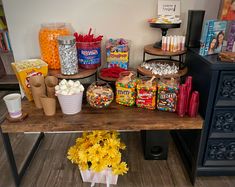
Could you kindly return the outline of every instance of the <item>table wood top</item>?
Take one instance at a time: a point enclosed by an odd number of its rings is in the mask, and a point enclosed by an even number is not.
[[[56,115],[51,117],[48,117],[44,115],[42,110],[36,108],[33,102],[23,101],[22,103],[23,111],[28,113],[28,117],[24,121],[15,123],[10,123],[6,118],[1,125],[1,127],[3,132],[51,132],[74,131],[99,130],[121,130],[125,131],[154,130],[162,130],[185,129],[202,129],[203,121],[199,115],[195,118],[184,117],[182,118],[175,113],[164,112],[155,110],[150,110],[134,107],[127,107],[120,105],[116,104],[115,101],[107,108],[103,109],[97,109],[91,108],[88,104],[84,104],[80,113],[73,115],[63,115],[58,105]]]

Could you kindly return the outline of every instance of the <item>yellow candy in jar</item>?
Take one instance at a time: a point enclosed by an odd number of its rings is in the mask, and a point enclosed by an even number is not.
[[[42,60],[43,60],[48,64],[48,68],[51,69],[60,69],[60,62],[58,48],[58,44],[57,37],[60,36],[70,35],[71,34],[70,30],[66,24],[64,23],[52,23],[48,24],[42,24],[41,28],[39,32],[39,40],[41,55]]]

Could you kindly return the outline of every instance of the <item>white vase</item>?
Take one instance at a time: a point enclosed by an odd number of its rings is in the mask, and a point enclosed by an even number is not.
[[[117,183],[118,175],[114,175],[112,174],[112,170],[109,168],[99,172],[95,172],[91,170],[86,170],[82,171],[80,168],[80,172],[82,177],[83,182],[90,182],[92,187],[93,186],[96,184],[94,183],[102,183],[107,185],[107,187],[109,187],[110,184],[112,184],[116,185]]]

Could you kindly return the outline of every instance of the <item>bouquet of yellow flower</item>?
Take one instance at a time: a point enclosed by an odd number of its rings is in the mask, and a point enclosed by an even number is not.
[[[115,131],[93,131],[91,132],[84,132],[82,137],[76,139],[76,144],[69,148],[67,158],[73,163],[77,164],[82,171],[87,170],[91,170],[95,172],[100,172],[106,169],[111,169],[113,175],[122,175],[127,173],[128,169],[127,164],[121,161],[121,154],[120,150],[124,150],[126,147],[124,143],[122,143],[119,137],[119,133]]]

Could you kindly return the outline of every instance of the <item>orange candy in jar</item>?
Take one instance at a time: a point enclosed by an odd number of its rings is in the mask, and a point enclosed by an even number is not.
[[[58,47],[58,42],[57,40],[58,36],[62,36],[71,35],[71,32],[67,24],[63,23],[50,23],[46,24],[42,24],[39,33],[39,41],[41,53],[41,58],[48,64],[48,68],[51,69],[60,69],[60,63]]]

